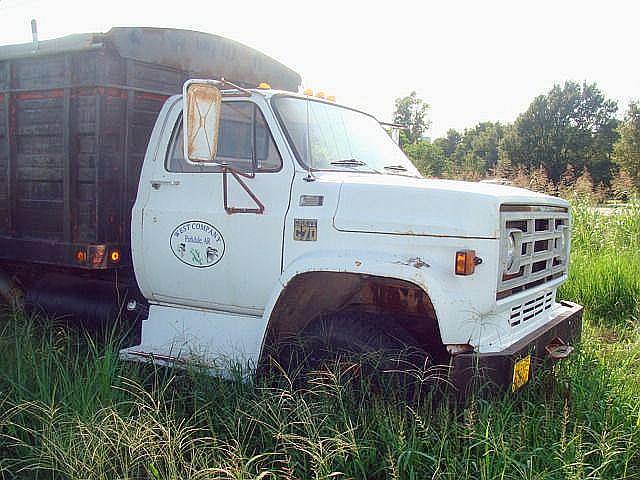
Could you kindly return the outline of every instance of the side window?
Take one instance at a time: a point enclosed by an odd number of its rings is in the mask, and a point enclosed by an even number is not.
[[[253,164],[256,171],[271,172],[280,170],[282,163],[281,158],[263,115],[255,104],[248,102],[224,102],[222,106],[220,116],[220,127],[216,160],[226,163],[239,170],[250,171]],[[167,171],[182,173],[205,172],[220,172],[220,167],[189,164],[184,158],[182,124],[180,119],[173,133],[166,165]]]

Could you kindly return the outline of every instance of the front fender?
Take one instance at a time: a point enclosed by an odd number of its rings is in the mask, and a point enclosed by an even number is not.
[[[344,251],[318,251],[301,255],[284,269],[265,309],[264,316],[265,324],[269,321],[279,299],[289,283],[297,276],[313,272],[331,272],[360,274],[401,280],[414,284],[423,290],[429,297],[435,310],[444,343],[468,343],[472,330],[457,328],[458,322],[453,323],[442,320],[455,316],[457,312],[473,312],[468,298],[463,295],[455,295],[455,285],[461,278],[453,276],[453,284],[443,279],[441,268],[431,263],[428,257],[412,257],[384,252]]]

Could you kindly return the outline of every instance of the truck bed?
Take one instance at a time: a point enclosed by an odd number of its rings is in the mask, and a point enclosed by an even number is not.
[[[136,194],[140,169],[153,126],[164,101],[171,95],[180,93],[185,80],[194,77],[225,78],[251,88],[264,80],[276,88],[296,90],[301,80],[297,74],[264,54],[222,37],[190,31],[148,28],[115,28],[106,33],[79,34],[34,44],[0,46],[0,262],[22,262],[101,269],[129,264],[130,213]],[[118,251],[118,261],[110,261],[109,253]]]

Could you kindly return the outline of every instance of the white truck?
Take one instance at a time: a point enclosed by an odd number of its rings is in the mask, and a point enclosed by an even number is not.
[[[270,347],[293,335],[303,339],[325,335],[324,341],[339,348],[363,350],[389,345],[400,339],[423,352],[425,364],[449,364],[451,381],[464,392],[474,375],[515,392],[545,363],[569,356],[580,336],[582,306],[556,299],[556,290],[567,279],[570,247],[570,213],[566,200],[507,186],[423,178],[374,117],[334,101],[254,82],[255,89],[219,78],[185,81],[183,93],[168,98],[155,118],[137,182],[137,194],[130,214],[131,262],[135,277],[129,290],[142,293],[122,296],[132,312],[144,312],[139,341],[121,352],[125,358],[170,363],[192,359],[223,368],[229,360],[256,367]],[[105,272],[128,256],[124,248],[94,241],[81,248],[69,241],[73,264],[67,268],[39,256],[33,260],[13,254],[0,255],[6,297],[15,285],[23,285],[30,304],[41,304],[58,313],[76,304],[81,315],[89,296],[101,297],[103,289],[80,290],[72,277],[114,285]],[[43,278],[55,266],[55,281],[20,280],[29,272]],[[9,228],[3,237],[17,241]],[[10,154],[16,141],[7,136]],[[8,88],[2,95],[20,94]]]

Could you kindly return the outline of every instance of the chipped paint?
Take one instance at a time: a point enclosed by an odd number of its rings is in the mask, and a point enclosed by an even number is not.
[[[424,261],[419,257],[412,257],[405,260],[400,260],[393,263],[409,266],[411,266],[417,269],[420,269],[424,267],[430,268],[430,265]]]

